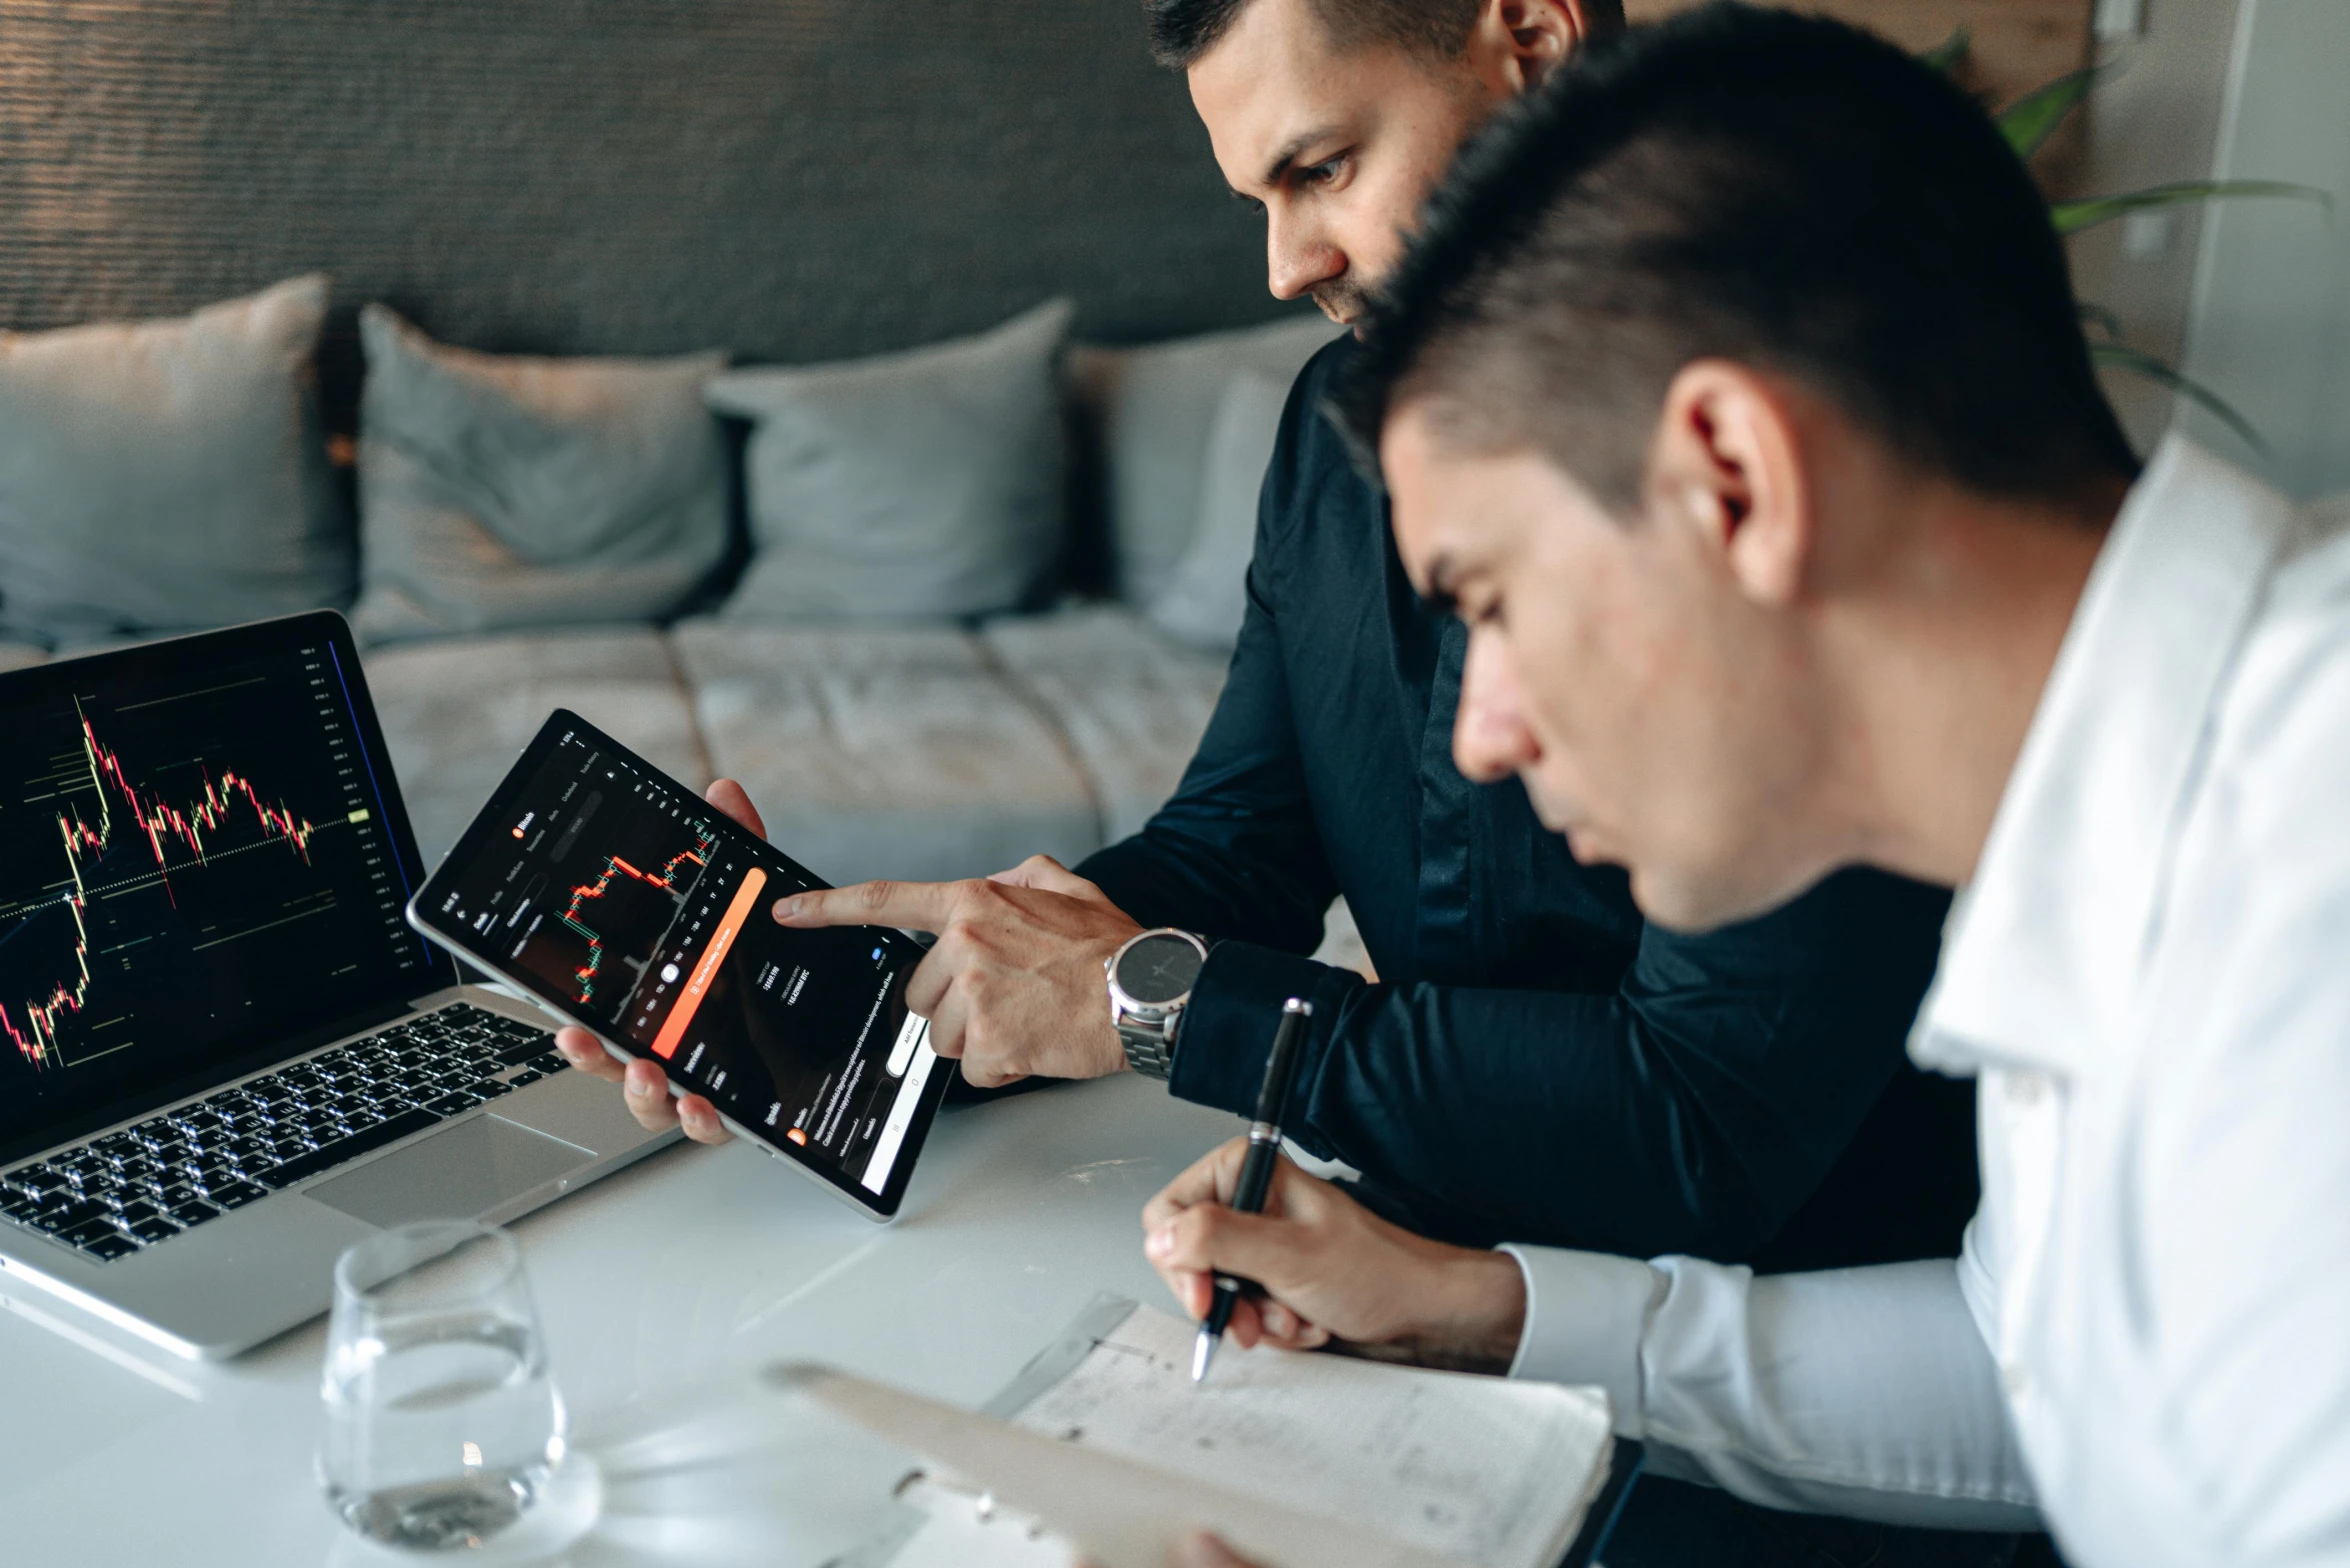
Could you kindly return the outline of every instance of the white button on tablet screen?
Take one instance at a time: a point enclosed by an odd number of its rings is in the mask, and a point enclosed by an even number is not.
[[[933,1065],[939,1059],[925,1042],[915,1053],[911,1069],[906,1074],[878,1139],[862,1183],[866,1189],[878,1193],[883,1191]]]
[[[916,1047],[927,1039],[929,1020],[909,1012],[893,1045],[887,1064],[887,1071],[890,1077],[902,1077],[906,1072]]]

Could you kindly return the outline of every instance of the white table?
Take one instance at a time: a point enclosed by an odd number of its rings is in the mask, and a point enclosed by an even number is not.
[[[969,1405],[986,1399],[1102,1289],[1167,1303],[1140,1253],[1139,1207],[1182,1166],[1241,1128],[1232,1117],[1171,1100],[1161,1086],[1126,1075],[946,1112],[934,1128],[899,1223],[878,1227],[754,1149],[674,1147],[517,1223],[577,1444],[600,1462],[608,1481],[604,1522],[567,1557],[573,1568],[644,1564],[820,1564],[870,1531],[908,1457],[753,1388],[747,1369],[781,1357],[815,1357]],[[263,1568],[348,1562],[354,1555],[312,1479],[324,1323],[314,1323],[223,1366],[185,1363],[28,1294],[0,1300],[0,1559],[9,1568]]]

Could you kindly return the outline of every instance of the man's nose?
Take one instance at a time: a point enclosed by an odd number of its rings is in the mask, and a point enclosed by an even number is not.
[[[1345,253],[1305,225],[1285,221],[1276,215],[1268,222],[1268,282],[1271,293],[1281,300],[1295,300],[1319,285],[1345,274],[1348,264]]]
[[[1463,776],[1476,783],[1496,782],[1533,765],[1541,755],[1540,747],[1526,721],[1516,684],[1499,649],[1488,638],[1473,638],[1464,670],[1453,740],[1455,762]]]

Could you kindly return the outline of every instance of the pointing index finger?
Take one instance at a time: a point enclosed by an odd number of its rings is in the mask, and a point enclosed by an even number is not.
[[[840,888],[811,890],[778,900],[772,911],[777,922],[797,927],[825,927],[849,925],[873,925],[937,933],[945,930],[961,900],[961,884],[874,881]]]

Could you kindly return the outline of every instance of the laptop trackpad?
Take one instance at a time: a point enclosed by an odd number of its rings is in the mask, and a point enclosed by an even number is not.
[[[477,1116],[351,1172],[305,1189],[302,1194],[368,1223],[390,1227],[427,1219],[474,1218],[594,1160],[590,1151],[492,1116]]]

